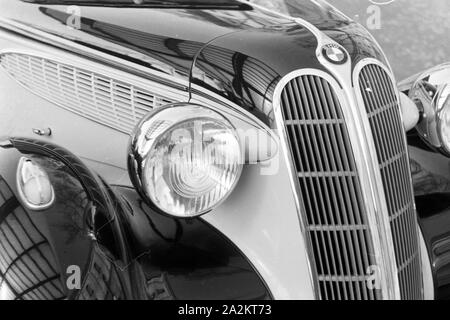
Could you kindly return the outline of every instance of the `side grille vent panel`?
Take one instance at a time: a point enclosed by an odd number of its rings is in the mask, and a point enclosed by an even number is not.
[[[401,297],[405,299],[422,299],[422,291],[421,264],[419,252],[416,215],[414,205],[414,198],[411,187],[407,148],[404,141],[404,131],[400,114],[400,108],[393,84],[388,75],[381,67],[374,65],[368,65],[360,72],[359,85],[374,138],[388,209],[397,263]]]
[[[293,159],[298,176],[304,210],[307,231],[311,241],[321,298],[329,300],[354,299],[374,300],[379,298],[378,292],[368,289],[366,272],[369,266],[376,264],[373,260],[374,254],[357,172],[350,140],[340,104],[334,91],[325,79],[315,76],[302,76],[292,80],[284,88],[281,98],[281,106]]]
[[[65,109],[84,117],[125,133],[129,134],[133,129],[135,125],[143,116],[154,108],[175,102],[171,99],[160,95],[156,95],[148,90],[132,84],[100,74],[40,57],[18,53],[5,53],[0,56],[0,65],[17,81],[31,91]]]

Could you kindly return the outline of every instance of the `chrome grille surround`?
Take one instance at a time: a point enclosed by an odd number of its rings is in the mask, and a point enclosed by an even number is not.
[[[312,281],[317,298],[328,299],[360,298],[365,299],[421,299],[423,295],[420,271],[420,254],[416,234],[417,222],[412,220],[415,210],[409,211],[410,232],[404,231],[405,223],[400,233],[397,226],[391,223],[389,211],[392,194],[389,188],[385,193],[385,183],[378,159],[377,146],[378,138],[373,136],[368,115],[364,107],[364,102],[358,88],[351,83],[358,83],[359,72],[354,72],[352,81],[348,67],[335,71],[336,78],[323,71],[310,69],[298,70],[284,77],[277,86],[273,101],[276,123],[281,139],[281,146],[290,171],[292,185],[299,214],[301,229],[308,247],[307,257],[310,263]],[[328,200],[325,191],[331,186],[311,184],[305,188],[305,179],[327,179],[331,181],[338,178],[349,179],[355,172],[359,182],[353,182],[354,191],[360,188],[363,208],[359,207],[365,219],[362,224],[343,225],[343,219],[331,228],[322,222],[319,226],[312,224],[311,213],[324,217],[331,211],[324,210],[333,194],[342,192],[343,184],[331,191]],[[349,282],[362,283],[368,279],[368,274],[345,273],[345,268],[333,267],[351,260],[350,241],[335,241],[336,245],[327,248],[323,243],[317,244],[316,235],[311,232],[322,233],[323,239],[331,239],[331,235],[339,240],[346,233],[364,233],[353,245],[365,246],[366,250],[362,255],[353,257],[356,261],[373,263],[380,271],[382,282],[380,291],[359,296],[357,291],[350,292]],[[353,153],[355,167],[349,170],[335,171],[327,169],[326,165],[316,166],[322,172],[310,174],[304,164],[306,160],[298,161],[301,157],[324,164],[318,157],[321,151],[328,150],[327,158],[337,160],[332,144],[322,137],[330,137],[331,127],[340,125],[348,131],[348,140]],[[297,104],[297,119],[292,119],[295,108],[288,111],[284,105],[290,99],[290,103],[296,99],[304,104],[308,99],[315,102],[315,108],[329,108],[326,104],[335,99],[342,109],[342,119],[336,111],[334,118],[320,118],[319,110],[315,117],[308,118],[306,109],[302,115]],[[409,248],[415,249],[411,257],[406,255],[406,261],[397,263],[398,248],[406,244],[399,239],[405,234],[410,239],[416,237]],[[414,208],[414,203],[410,173],[404,171],[396,178],[403,179],[411,190],[408,203],[409,208]],[[306,88],[305,82],[316,81],[316,89],[305,90],[293,98],[287,96],[302,86]],[[316,213],[309,205],[315,191],[322,207]],[[305,136],[307,131],[313,137],[307,142],[299,142],[299,133],[302,129]],[[408,159],[405,133],[399,133],[398,137],[403,139],[403,151]],[[371,63],[382,66],[379,62],[373,59],[367,59],[358,64],[358,68],[363,65]],[[330,267],[324,269],[324,250]],[[403,124],[399,115],[395,128]],[[298,153],[306,150],[310,153],[305,156]],[[345,215],[356,211],[341,210]],[[329,94],[322,94],[334,89],[334,96]],[[297,134],[293,135],[293,126],[297,127]],[[344,289],[342,282],[346,282],[348,286]],[[387,75],[390,74],[387,68],[383,67]],[[359,203],[359,199],[355,198],[353,203]],[[334,205],[343,199],[336,199]],[[392,93],[396,95],[396,90],[392,88]]]
[[[368,288],[366,271],[372,265],[376,265],[374,247],[370,240],[370,232],[362,197],[361,188],[347,128],[340,103],[335,91],[323,77],[312,75],[305,75],[294,78],[286,84],[281,95],[281,108],[296,173],[300,187],[301,197],[303,201],[306,231],[311,247],[320,295],[323,299],[342,300],[376,300],[381,294]]]
[[[10,76],[25,88],[60,107],[86,118],[127,134],[130,134],[137,122],[147,113],[153,109],[170,103],[179,102],[174,94],[159,84],[125,74],[112,69],[92,64],[84,66],[78,62],[62,62],[53,57],[47,57],[41,53],[37,54],[15,51],[0,52],[0,65]]]
[[[355,89],[360,105],[365,107],[376,149],[379,167],[385,194],[396,259],[400,289],[400,295],[402,299],[415,300],[423,298],[422,276],[418,229],[415,207],[409,158],[397,91],[395,87],[395,82],[388,69],[376,61],[366,60],[358,64],[354,72]]]
[[[280,137],[280,144],[290,175],[290,179],[305,244],[311,248],[311,240],[306,229],[306,223],[305,210],[301,194],[300,186],[294,165],[291,146],[290,146],[281,108],[281,96],[285,86],[294,78],[306,75],[312,75],[321,77],[328,81],[336,93],[341,105],[350,140],[353,147],[357,170],[361,185],[367,218],[374,247],[376,264],[380,271],[381,277],[381,299],[400,299],[400,289],[390,223],[381,174],[378,168],[378,162],[375,145],[366,113],[354,87],[355,80],[352,71],[352,57],[345,49],[314,25],[307,21],[287,15],[282,16],[296,22],[310,31],[317,39],[316,55],[320,63],[328,72],[324,72],[314,69],[306,69],[298,70],[284,76],[276,86],[273,97],[274,125],[277,129]],[[340,46],[350,57],[345,64],[339,65],[333,64],[323,56],[322,49],[327,45]],[[311,250],[307,250],[306,255],[311,271],[310,275],[316,298],[323,298],[320,293],[318,283],[318,277],[315,267],[315,257]],[[365,59],[359,63],[371,62],[377,64],[381,63],[374,59]],[[260,10],[272,11],[261,6],[257,6]],[[341,40],[345,43],[347,35],[343,34]],[[371,35],[369,41],[377,42]],[[386,56],[382,53],[386,62]]]

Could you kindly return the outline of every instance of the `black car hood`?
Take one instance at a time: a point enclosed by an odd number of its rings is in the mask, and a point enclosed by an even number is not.
[[[168,0],[164,6],[152,6],[146,1],[143,6],[129,5],[125,6],[119,2],[115,8],[111,6],[112,1],[65,1],[66,5],[55,5],[61,0],[29,1],[14,0],[7,3],[0,3],[0,18],[29,25],[35,28],[117,56],[121,56],[150,68],[188,79],[190,74],[192,63],[197,53],[209,43],[228,34],[251,32],[264,32],[282,36],[284,32],[290,32],[293,43],[310,51],[316,38],[305,29],[296,36],[295,32],[303,28],[284,16],[258,9],[249,4],[232,6],[223,6],[223,0],[208,9],[205,5],[196,6],[183,4],[177,5]],[[353,34],[358,33],[367,40],[368,35],[358,29],[356,25],[330,7],[316,2],[302,0],[290,8],[289,14],[307,20],[347,47],[355,50]],[[303,52],[295,52],[296,48],[294,45],[290,50],[291,58],[301,56]],[[270,44],[266,43],[263,49],[270,51]],[[69,4],[83,4],[75,8]],[[80,17],[79,24],[75,20],[78,15]],[[244,48],[246,43],[237,43]],[[235,1],[227,1],[231,3],[240,4]]]
[[[364,58],[374,58],[384,62],[383,54],[368,32],[359,25],[321,1],[300,0],[289,6],[288,16],[248,4],[234,8],[216,8],[210,9],[186,6],[174,6],[170,8],[157,8],[132,6],[118,7],[93,5],[79,6],[53,5],[54,1],[48,1],[44,4],[13,0],[10,4],[0,3],[0,21],[13,21],[93,49],[130,61],[150,70],[155,70],[180,79],[186,84],[183,90],[193,92],[193,83],[198,88],[206,88],[217,93],[241,106],[267,124],[272,110],[271,100],[275,86],[282,77],[292,71],[304,68],[324,69],[316,57],[318,41],[307,22],[343,46],[349,54],[353,64]]]
[[[242,27],[214,21],[214,11],[194,9],[187,7],[160,8],[140,7],[133,6],[119,7],[92,5],[69,6],[52,4],[57,2],[26,2],[19,0],[0,3],[0,18],[2,22],[10,22],[32,28],[106,53],[126,59],[152,69],[182,78],[188,79],[192,62],[197,52],[207,43],[217,37],[233,32]]]
[[[360,25],[350,20],[334,9],[326,5],[320,6],[315,2],[309,1],[298,1],[298,5],[288,12],[289,16],[255,8],[251,12],[253,24],[251,28],[228,34],[213,40],[198,53],[192,69],[191,86],[191,95],[201,95],[204,88],[227,99],[240,106],[270,126],[274,126],[272,100],[276,86],[283,77],[296,70],[307,69],[314,69],[330,73],[319,61],[317,55],[319,40],[317,34],[323,33],[346,49],[351,59],[353,69],[361,59],[373,58],[387,64],[382,51],[367,31]]]
[[[208,9],[203,6],[153,6],[120,5],[112,7],[109,2],[105,5],[100,5],[101,1],[89,1],[84,3],[79,1],[66,1],[67,5],[57,5],[62,1],[31,1],[14,0],[0,3],[0,21],[23,25],[106,53],[126,59],[152,69],[188,80],[192,63],[197,52],[204,46],[214,39],[234,32],[253,29],[254,19],[267,27],[273,27],[280,21],[273,21],[267,17],[254,12],[245,19],[241,19],[243,11],[245,16],[254,9],[249,5],[244,6]]]

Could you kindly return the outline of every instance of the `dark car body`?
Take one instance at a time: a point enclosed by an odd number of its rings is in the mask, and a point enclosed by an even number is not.
[[[300,274],[289,284],[298,262],[288,255],[296,248],[302,248],[303,244],[291,244],[290,238],[301,238],[299,232],[285,237],[267,226],[273,217],[262,218],[260,223],[253,222],[257,218],[243,215],[242,224],[248,226],[248,231],[229,219],[239,219],[239,207],[248,212],[263,208],[245,202],[257,201],[258,193],[265,195],[269,203],[273,180],[267,179],[258,186],[252,186],[256,178],[252,171],[244,174],[240,188],[223,210],[230,212],[230,216],[209,217],[181,220],[160,215],[145,203],[129,181],[124,168],[128,125],[113,121],[106,123],[92,115],[75,112],[64,106],[53,113],[51,98],[40,111],[18,110],[6,92],[2,102],[12,105],[1,113],[3,143],[0,149],[0,183],[1,188],[0,218],[0,286],[6,285],[9,293],[2,296],[14,299],[237,299],[316,298],[313,288],[297,289],[310,281],[304,261],[298,269]],[[70,65],[75,61],[86,61],[78,70],[89,71],[90,62],[142,79],[148,86],[134,87],[152,91],[151,83],[160,84],[164,89],[158,103],[185,102],[210,103],[245,115],[261,126],[271,129],[277,128],[273,97],[277,86],[283,78],[296,70],[313,69],[335,77],[317,57],[318,31],[345,49],[353,71],[363,59],[372,59],[389,66],[381,49],[365,29],[322,1],[301,1],[288,13],[296,19],[246,3],[233,1],[205,2],[195,5],[172,2],[166,5],[147,3],[136,5],[128,2],[76,1],[14,1],[0,6],[0,54],[28,55],[34,58]],[[427,297],[446,298],[448,294],[448,251],[450,195],[450,160],[427,146],[412,129],[408,134],[409,153],[418,220],[427,250],[422,253],[425,289]],[[15,169],[22,156],[34,158],[48,173],[56,191],[57,205],[42,212],[32,212],[21,205],[17,192]],[[289,181],[286,168],[278,179],[280,198],[270,210],[282,213],[280,203],[289,202]],[[67,284],[71,277],[68,267],[81,266],[82,287],[69,290]],[[52,138],[38,137],[30,130],[45,124],[52,128]],[[69,5],[79,5],[81,11],[79,28],[70,27],[74,12]],[[95,127],[90,131],[81,128],[91,122],[104,125],[116,133]],[[66,62],[57,57],[52,49],[76,59]],[[22,230],[33,243],[29,246],[14,230]],[[294,214],[283,223],[292,226],[299,222]],[[36,86],[28,90],[42,96]],[[33,48],[30,52],[25,48],[29,42]],[[31,98],[24,96],[23,101],[29,104]],[[25,282],[23,274],[32,274]],[[292,204],[285,211],[295,211]],[[272,249],[269,242],[278,243]],[[40,47],[45,54],[39,56]]]

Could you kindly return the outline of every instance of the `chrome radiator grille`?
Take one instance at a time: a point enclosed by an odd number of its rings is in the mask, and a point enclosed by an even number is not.
[[[132,84],[97,73],[36,56],[17,53],[5,53],[0,56],[0,65],[19,83],[31,91],[65,109],[89,119],[128,134],[132,131],[136,123],[147,113],[154,108],[175,102],[163,96],[154,94],[147,90]]]
[[[374,65],[368,65],[362,69],[359,79],[359,84],[372,131],[379,162],[383,185],[385,191],[396,257],[401,297],[405,299],[420,299],[422,295],[422,278],[417,229],[417,224],[410,178],[410,174],[407,150],[404,138],[404,132],[400,115],[400,109],[393,84],[389,76],[381,67]]]
[[[379,298],[378,291],[368,289],[366,272],[368,267],[375,264],[369,228],[363,202],[361,189],[349,136],[340,103],[334,91],[325,79],[317,76],[301,76],[292,80],[284,87],[281,97],[281,107],[292,156],[299,182],[304,209],[306,228],[312,247],[312,251],[315,262],[313,266],[317,273],[318,288],[322,299],[355,299],[374,300]]]

